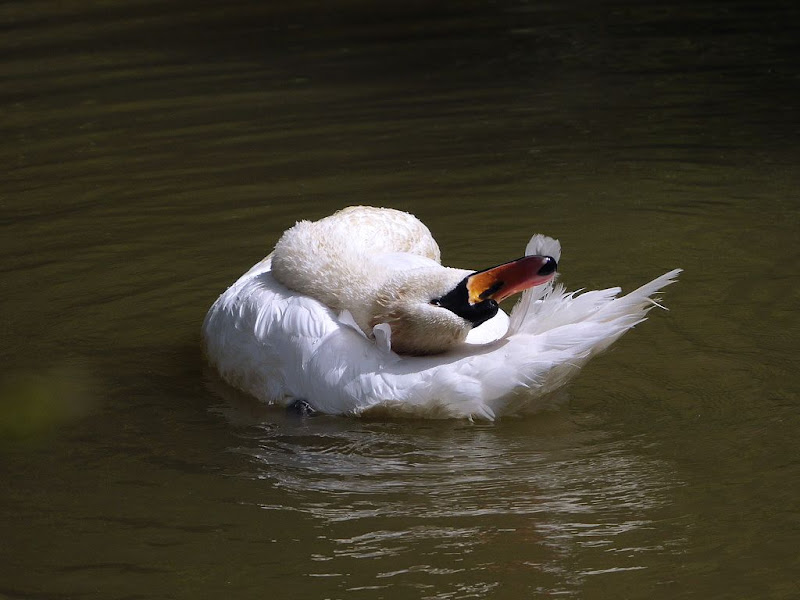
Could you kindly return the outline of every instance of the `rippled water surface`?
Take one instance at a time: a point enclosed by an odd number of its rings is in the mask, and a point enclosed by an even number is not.
[[[128,0],[68,3],[42,0],[0,2],[0,252],[3,283],[0,304],[0,598],[460,598],[800,598],[800,488],[797,284],[799,158],[798,9],[793,2],[451,2],[208,2]],[[317,218],[359,202],[411,210],[431,227],[449,264],[481,268],[518,256],[536,230],[562,240],[561,280],[571,289],[638,285],[676,266],[686,269],[658,312],[584,369],[554,412],[493,423],[303,418],[265,407],[225,387],[203,363],[199,326],[215,296],[270,250],[280,233],[298,218]]]

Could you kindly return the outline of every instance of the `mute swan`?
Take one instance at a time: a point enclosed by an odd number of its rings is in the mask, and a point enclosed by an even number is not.
[[[287,405],[299,400],[315,411],[332,414],[380,414],[487,419],[539,408],[544,396],[565,384],[585,362],[643,319],[656,302],[650,297],[675,280],[681,269],[675,269],[620,298],[618,287],[575,295],[552,283],[560,253],[559,241],[534,234],[522,258],[479,272],[442,267],[438,247],[429,230],[412,215],[392,209],[352,206],[316,222],[301,221],[284,233],[271,254],[254,266],[217,299],[203,321],[206,356],[228,383],[268,403]],[[526,289],[509,316],[498,308],[498,301]]]

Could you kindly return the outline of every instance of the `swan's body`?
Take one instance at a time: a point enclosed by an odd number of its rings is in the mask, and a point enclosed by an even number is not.
[[[288,404],[300,398],[322,413],[355,414],[378,410],[426,416],[494,418],[501,415],[537,408],[539,399],[564,384],[589,359],[643,319],[654,303],[649,297],[674,280],[680,270],[672,271],[620,299],[618,288],[573,295],[549,282],[553,271],[543,267],[538,276],[528,277],[525,286],[546,282],[525,292],[509,317],[493,305],[491,315],[463,318],[444,307],[456,287],[475,278],[473,272],[440,266],[439,249],[427,228],[411,215],[388,209],[353,207],[314,223],[301,222],[284,234],[273,253],[249,270],[213,304],[203,326],[207,355],[227,382],[269,403]],[[523,263],[535,263],[535,270],[549,257],[559,260],[560,246],[556,241],[537,234],[528,245]],[[485,304],[496,286],[476,297],[471,289],[468,310]]]

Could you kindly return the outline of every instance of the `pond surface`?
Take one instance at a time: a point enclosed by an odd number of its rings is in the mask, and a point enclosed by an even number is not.
[[[451,598],[712,599],[800,597],[800,421],[798,359],[800,128],[797,25],[796,2],[469,2],[232,2],[123,0],[73,3],[19,0],[0,3],[0,250],[3,286],[0,296],[0,597],[16,599],[251,598]],[[218,294],[269,251],[282,231],[301,218],[318,218],[350,204],[388,205],[417,214],[437,236],[446,264],[479,269],[517,256],[537,230],[562,240],[561,280],[570,288],[635,287],[676,266],[686,270],[665,295],[666,306],[582,370],[555,412],[487,424],[452,421],[391,421],[292,416],[235,394],[204,365],[198,337],[203,315]]]

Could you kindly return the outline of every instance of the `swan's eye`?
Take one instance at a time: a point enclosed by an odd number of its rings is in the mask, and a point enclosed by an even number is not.
[[[440,299],[435,299],[431,300],[430,304],[436,306],[441,306]]]

